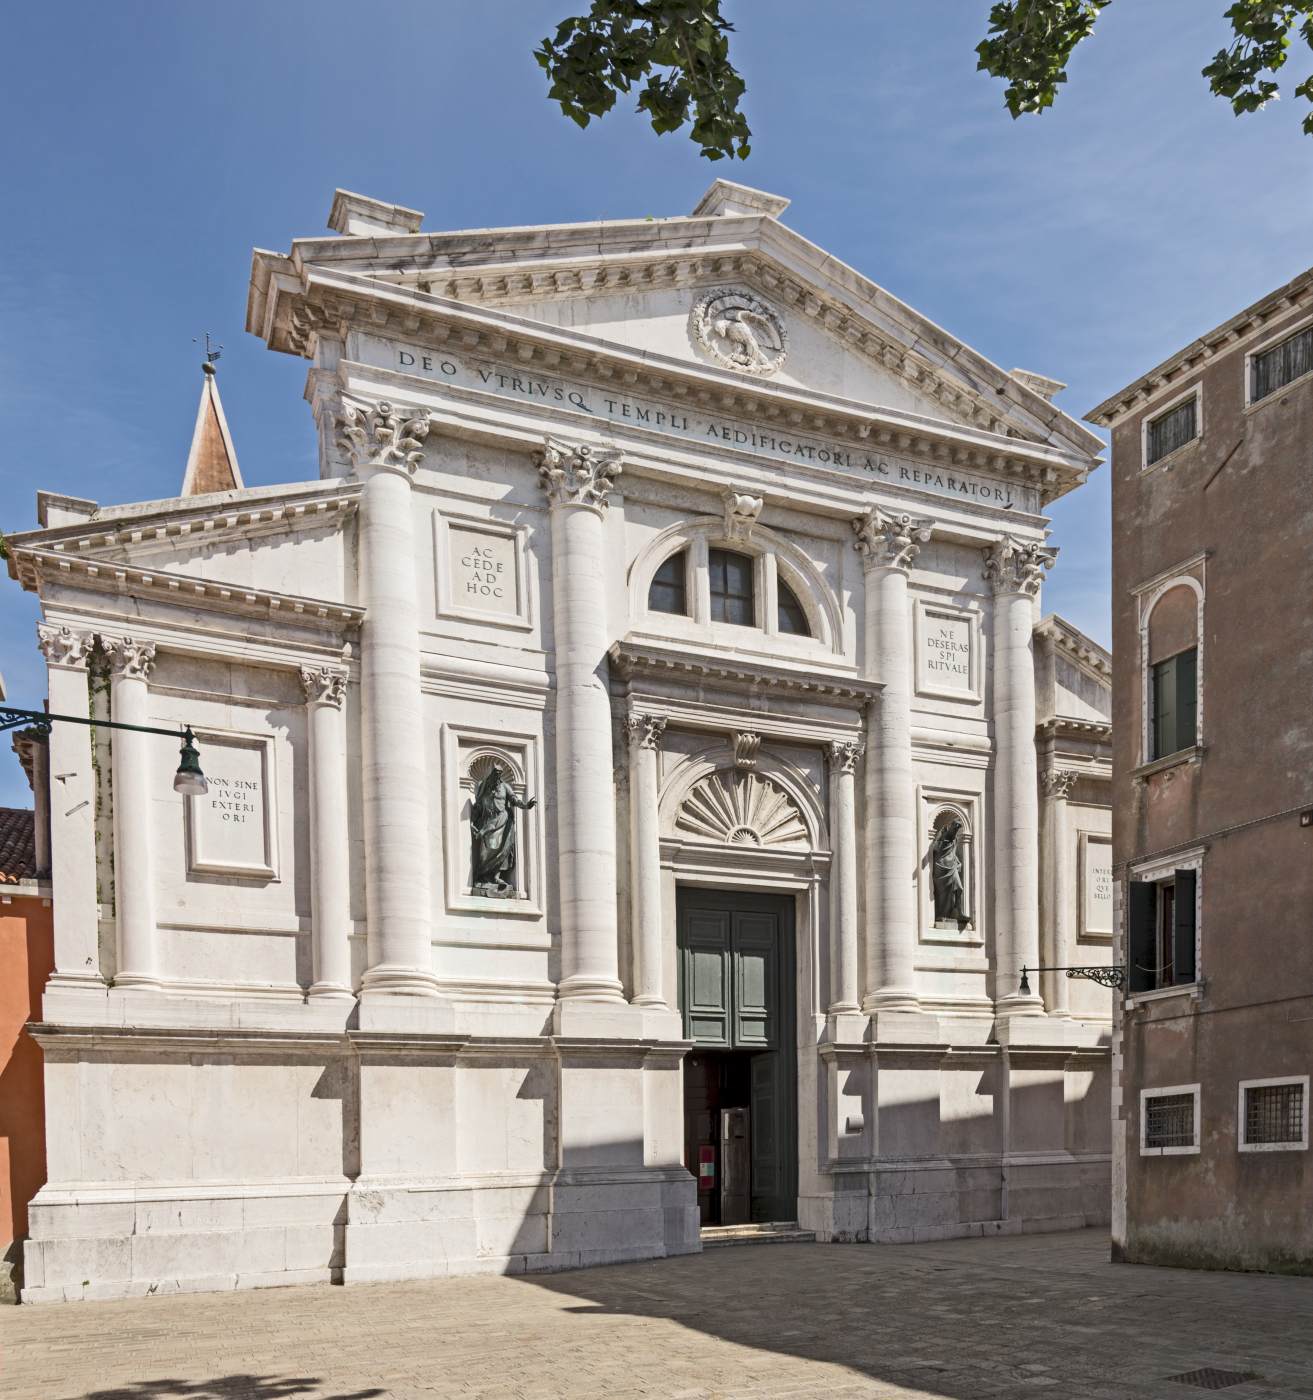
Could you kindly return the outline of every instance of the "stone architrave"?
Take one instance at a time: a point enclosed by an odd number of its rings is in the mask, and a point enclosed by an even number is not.
[[[361,631],[361,721],[368,952],[361,995],[437,995],[437,983],[432,963],[429,893],[429,819],[420,679],[419,614],[414,563],[412,479],[421,461],[430,423],[425,413],[410,413],[382,400],[375,405],[344,403],[338,421],[339,439],[364,485],[359,510],[360,594],[367,613]]]
[[[54,955],[52,985],[103,988],[98,940],[97,857],[95,833],[95,784],[90,728],[79,723],[53,724],[48,740],[48,785],[51,883],[58,896],[52,906]],[[38,625],[38,643],[48,665],[47,691],[51,713],[77,716],[90,715],[88,660],[96,643],[93,633],[43,623]]]
[[[867,714],[867,838],[866,871],[868,920],[874,936],[867,937],[864,1010],[918,1010],[914,965],[917,935],[915,882],[918,860],[917,814],[911,740],[912,630],[907,577],[921,546],[931,538],[932,523],[872,507],[851,522],[865,571],[866,675],[883,683],[881,697]]]
[[[1039,835],[1038,784],[1035,742],[1036,708],[1032,643],[1035,601],[1045,571],[1052,566],[1056,553],[1036,543],[1025,543],[1007,535],[986,550],[983,577],[993,585],[993,672],[996,749],[994,784],[996,1003],[999,1016],[1043,1013],[1043,999],[1037,994],[1023,995],[1019,989],[1021,967],[1040,964],[1038,893],[1039,871]]]
[[[602,523],[609,493],[621,468],[620,453],[548,438],[536,458],[541,484],[551,508],[552,569],[556,668],[557,773],[569,776],[556,791],[561,920],[561,997],[617,1003],[624,1000],[618,969],[616,856],[610,702],[605,683],[607,645]]]
[[[346,735],[343,710],[347,681],[346,668],[324,665],[301,667],[299,673],[306,700],[309,749],[313,981],[309,993],[311,999],[351,999],[350,934],[351,930],[349,865],[343,854],[349,849]]]
[[[118,729],[111,732],[112,756],[115,904],[118,961],[114,980],[116,986],[158,986],[152,847],[153,781],[165,773],[164,765],[156,761],[155,746],[165,741],[157,736]],[[126,636],[101,636],[101,646],[108,659],[111,677],[111,717],[116,723],[150,726],[148,679],[154,667],[155,645]]]
[[[832,988],[831,1013],[858,1012],[860,1008],[858,898],[858,873],[855,774],[864,746],[858,741],[834,741],[829,744],[827,754],[831,786],[831,836],[832,858],[830,873]]]
[[[668,1006],[662,985],[662,940],[663,928],[661,890],[658,766],[662,739],[667,723],[666,717],[649,713],[630,713],[626,718],[626,731],[629,743],[631,822],[631,913],[634,973],[634,1004],[662,1009]]]

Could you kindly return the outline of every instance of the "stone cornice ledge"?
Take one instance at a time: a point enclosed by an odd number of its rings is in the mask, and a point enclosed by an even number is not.
[[[200,1050],[259,1053],[270,1049],[313,1053],[346,1048],[345,1032],[326,1028],[286,1029],[263,1029],[236,1027],[172,1027],[38,1022],[27,1026],[28,1032],[43,1050],[79,1049],[150,1048],[180,1052]]]
[[[883,684],[852,675],[828,674],[816,670],[796,671],[767,661],[735,660],[724,657],[622,641],[613,644],[608,653],[614,675],[626,681],[638,678],[708,681],[736,688],[773,691],[801,696],[823,696],[852,706],[863,707],[877,699],[883,690]]]

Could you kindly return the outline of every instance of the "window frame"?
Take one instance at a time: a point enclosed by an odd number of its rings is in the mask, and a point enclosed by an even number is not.
[[[1144,1157],[1155,1157],[1199,1155],[1201,1148],[1201,1108],[1200,1083],[1140,1089],[1139,1137],[1139,1156]],[[1177,1096],[1191,1094],[1193,1101],[1193,1145],[1183,1146],[1150,1147],[1146,1145],[1147,1106],[1151,1099]]]
[[[647,592],[644,602],[644,608],[647,613],[663,617],[674,617],[693,618],[693,581],[692,551],[688,544],[683,544],[663,557],[652,571],[647,583]],[[673,560],[679,558],[683,559],[683,610],[676,611],[654,608],[651,603],[652,591],[657,585],[659,572]]]
[[[796,591],[786,579],[779,577],[777,572],[775,583],[775,633],[780,636],[810,639],[813,635],[811,618]],[[790,630],[780,625],[783,615],[783,599],[785,595],[791,600],[802,621],[802,630]]]
[[[1140,423],[1141,472],[1146,472],[1154,470],[1176,460],[1189,448],[1202,440],[1205,431],[1202,382],[1196,382],[1193,386],[1152,411],[1144,414]],[[1150,462],[1148,452],[1150,427],[1178,409],[1192,397],[1195,401],[1195,436]]]
[[[1145,679],[1148,688],[1149,726],[1146,762],[1158,762],[1193,750],[1198,746],[1199,673],[1199,644],[1196,636],[1196,645],[1184,648],[1156,662],[1147,662]],[[1173,746],[1159,752],[1158,731],[1159,710],[1158,677],[1161,669],[1173,665],[1172,678],[1174,701],[1173,713],[1174,717]],[[1179,742],[1182,736],[1179,673],[1179,660],[1186,655],[1193,655],[1194,680],[1192,735],[1188,743]]]
[[[707,577],[711,624],[719,626],[727,626],[765,632],[762,616],[765,590],[763,584],[760,555],[729,547],[723,544],[709,544],[707,552]],[[716,617],[716,595],[712,574],[714,556],[719,553],[727,559],[743,560],[747,565],[749,579],[747,595],[727,593],[723,595],[725,600],[742,601],[745,597],[750,605],[751,616],[747,622],[739,622],[726,617]]]
[[[1206,658],[1204,635],[1206,583],[1203,573],[1207,555],[1198,555],[1174,568],[1170,573],[1148,581],[1131,591],[1139,599],[1140,735],[1141,766],[1159,762],[1148,758],[1152,745],[1152,664],[1150,660],[1150,626],[1154,610],[1167,593],[1179,586],[1187,587],[1196,595],[1195,651],[1196,655],[1195,739],[1193,747],[1168,756],[1164,761],[1184,762],[1203,748],[1205,732],[1204,722],[1205,710],[1204,681]],[[1188,571],[1198,568],[1200,577]]]
[[[1307,1151],[1309,1146],[1310,1090],[1310,1075],[1288,1075],[1238,1081],[1237,1115],[1236,1138],[1238,1151],[1242,1153],[1258,1153],[1300,1151]],[[1300,1085],[1303,1093],[1302,1139],[1298,1141],[1272,1143],[1248,1142],[1245,1137],[1247,1120],[1246,1090],[1255,1088],[1274,1087],[1287,1085]]]
[[[1254,398],[1254,361],[1260,356],[1267,353],[1296,336],[1313,329],[1313,317],[1306,318],[1275,333],[1247,350],[1243,358],[1244,394],[1245,411],[1265,405],[1276,400],[1279,394],[1295,385],[1301,384],[1313,375],[1313,368],[1307,371],[1260,398]]]
[[[1129,1006],[1143,1001],[1183,995],[1200,997],[1204,982],[1202,928],[1204,880],[1204,847],[1195,847],[1175,854],[1128,868],[1121,890],[1122,916],[1120,920],[1123,960],[1127,968],[1125,1004]],[[1133,936],[1130,885],[1134,883],[1158,885],[1169,882],[1175,883],[1178,870],[1194,873],[1195,893],[1194,916],[1194,980],[1131,991],[1132,952],[1131,941]],[[1155,909],[1155,939],[1158,935],[1157,921],[1161,918],[1160,909]]]

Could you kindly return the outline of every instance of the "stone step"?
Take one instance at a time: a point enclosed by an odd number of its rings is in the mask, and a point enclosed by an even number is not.
[[[752,1245],[786,1243],[814,1243],[816,1239],[815,1232],[800,1229],[796,1222],[767,1222],[702,1228],[700,1232],[701,1241],[703,1249],[736,1245]]]

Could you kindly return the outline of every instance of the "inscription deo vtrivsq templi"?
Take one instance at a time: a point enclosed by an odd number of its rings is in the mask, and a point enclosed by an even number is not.
[[[495,363],[464,359],[453,354],[401,346],[368,338],[363,347],[371,363],[519,400],[540,400],[597,417],[695,440],[713,441],[772,458],[865,473],[883,481],[988,504],[1034,510],[1037,505],[1033,489],[959,471],[936,468],[893,456],[731,419],[714,418],[580,384],[573,384]]]

